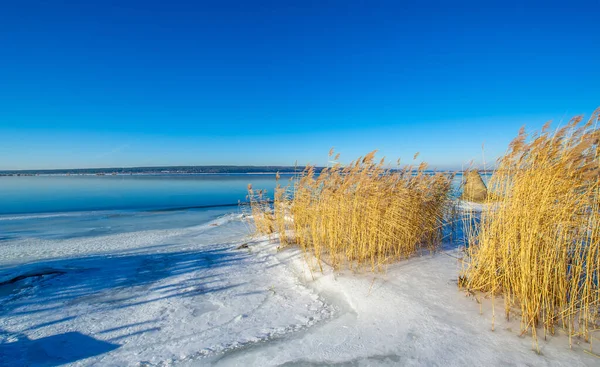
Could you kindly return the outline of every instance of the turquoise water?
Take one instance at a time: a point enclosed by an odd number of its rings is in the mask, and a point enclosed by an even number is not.
[[[276,184],[275,174],[229,174],[222,175],[84,176],[42,176],[0,177],[0,248],[3,241],[37,238],[54,239],[85,238],[123,233],[180,228],[198,225],[230,213],[241,213],[238,202],[246,200],[247,184],[266,189],[272,193]],[[292,176],[282,176],[283,184]]]
[[[248,183],[257,189],[266,189],[271,196],[276,185],[275,174],[227,174],[223,175],[174,175],[120,176],[42,176],[0,177],[0,241],[30,238],[66,239],[153,230],[180,228],[201,224],[227,214],[242,212],[237,203],[246,201]],[[282,175],[281,182],[284,186],[293,175]],[[457,176],[452,184],[455,188],[459,186],[461,177]]]
[[[246,201],[247,185],[251,184],[256,188],[263,188],[272,192],[275,186],[275,176],[270,174],[229,174],[222,175],[108,176],[50,176],[0,177],[0,215],[112,210],[158,210],[225,205],[237,205],[238,201]],[[282,181],[286,183],[289,176],[282,176]]]
[[[252,184],[255,189],[265,189],[272,194],[276,185],[275,174],[217,174],[215,175],[149,175],[127,176],[12,176],[0,177],[0,215],[76,212],[112,210],[161,210],[221,206],[236,206],[239,201],[246,201],[247,185]],[[281,182],[284,186],[293,175],[282,175]],[[458,175],[454,182],[456,188],[461,181]]]

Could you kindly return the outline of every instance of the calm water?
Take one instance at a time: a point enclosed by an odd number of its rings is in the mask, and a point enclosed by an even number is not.
[[[275,174],[228,174],[223,175],[101,176],[50,176],[0,177],[0,242],[26,238],[40,238],[61,239],[87,237],[150,230],[179,228],[201,224],[230,213],[240,213],[237,202],[246,200],[247,185],[252,184],[255,189],[265,189],[272,194],[276,185]],[[282,175],[281,183],[285,185],[293,175]],[[456,188],[460,183],[460,176],[453,181]]]
[[[247,185],[252,184],[255,189],[265,189],[272,194],[276,185],[275,174],[225,174],[223,175],[170,175],[106,176],[46,176],[0,177],[0,216],[20,214],[28,214],[115,210],[159,210],[228,205],[235,206],[239,201],[246,201]],[[284,186],[292,176],[282,174],[281,182]],[[454,186],[460,184],[460,175],[455,179]]]
[[[149,230],[181,228],[201,224],[230,213],[240,213],[237,202],[246,200],[247,184],[266,189],[272,193],[276,184],[275,175],[244,174],[226,175],[103,176],[50,176],[0,177],[0,248],[2,241],[32,238],[63,239],[100,236],[105,235]],[[282,176],[283,183],[292,176]]]
[[[226,175],[119,176],[54,176],[0,177],[0,215],[86,211],[117,210],[158,210],[204,206],[233,205],[246,200],[247,185],[251,184],[256,188],[264,188],[272,192],[275,186],[275,175],[230,174]],[[285,175],[282,182],[287,182]]]

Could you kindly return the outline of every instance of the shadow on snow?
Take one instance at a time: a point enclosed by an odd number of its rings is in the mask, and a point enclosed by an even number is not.
[[[97,255],[86,257],[43,261],[1,269],[0,278],[0,314],[2,318],[26,316],[28,320],[41,320],[19,330],[13,326],[11,332],[0,330],[0,359],[8,360],[19,357],[26,357],[28,363],[47,366],[71,362],[108,352],[120,346],[76,332],[68,332],[31,340],[26,334],[52,325],[67,322],[77,317],[109,309],[125,309],[129,307],[177,297],[193,297],[237,287],[243,285],[223,282],[219,275],[228,272],[230,266],[234,266],[248,256],[248,252],[235,250],[218,245],[191,251],[162,252],[170,246],[166,245],[159,248],[144,249],[155,253],[134,253]],[[144,321],[128,325],[119,325],[96,333],[100,338],[114,342],[133,335],[161,329],[151,325],[154,321]],[[52,312],[81,303],[95,307],[72,308],[69,317],[52,318]],[[107,339],[108,334],[134,327],[134,331]],[[168,277],[179,276],[178,281],[170,283]],[[137,330],[141,324],[150,324],[147,329]],[[202,274],[209,269],[211,274]]]
[[[23,334],[16,337],[8,343],[0,343],[0,366],[19,365],[21,362],[27,365],[44,366],[57,366],[109,352],[119,347],[120,345],[96,339],[78,332],[66,332],[63,333],[32,340]]]

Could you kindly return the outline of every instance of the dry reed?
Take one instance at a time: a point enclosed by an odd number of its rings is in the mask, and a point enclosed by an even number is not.
[[[520,318],[521,334],[531,333],[535,348],[539,352],[537,341],[539,329],[543,329],[544,336],[555,333],[555,326],[561,326],[568,332],[570,344],[576,335],[591,343],[593,334],[600,326],[600,290],[599,286],[600,264],[599,252],[600,244],[600,165],[599,146],[600,132],[596,126],[598,109],[586,124],[581,117],[574,118],[569,124],[555,132],[549,132],[549,123],[536,135],[529,139],[523,129],[511,144],[506,155],[499,160],[497,168],[490,181],[489,189],[494,193],[494,199],[488,199],[489,209],[481,214],[477,225],[467,230],[467,261],[460,278],[461,285],[473,292],[484,292],[493,298],[502,295],[504,302],[504,312],[507,320],[514,311]]]
[[[309,166],[286,187],[277,186],[274,199],[274,213],[272,217],[258,215],[259,220],[270,218],[279,235],[282,244],[297,243],[307,255],[307,260],[314,259],[321,270],[323,260],[336,269],[345,264],[352,268],[367,264],[373,270],[379,270],[383,264],[410,256],[425,248],[431,250],[435,249],[441,241],[444,214],[447,207],[451,177],[440,174],[425,173],[426,165],[422,163],[418,168],[390,169],[385,167],[385,160],[375,161],[375,151],[345,166],[338,163],[317,173],[314,166]],[[257,227],[266,228],[263,224],[257,222]],[[330,155],[333,159],[333,150]]]
[[[252,219],[253,219],[255,232],[259,234],[266,234],[270,235],[274,233],[275,229],[274,220],[274,213],[270,206],[270,201],[265,190],[254,190],[250,183],[247,188],[248,192],[247,198],[250,206]]]

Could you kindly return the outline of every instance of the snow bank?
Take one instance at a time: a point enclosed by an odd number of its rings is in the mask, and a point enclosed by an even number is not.
[[[199,226],[186,229],[132,233],[69,241],[38,240],[25,244],[20,241],[1,245],[8,250],[1,257],[7,262],[14,262],[10,255],[27,259],[30,263],[16,266],[3,266],[2,279],[24,278],[12,284],[13,291],[1,298],[0,336],[1,364],[16,366],[44,361],[51,365],[66,363],[77,365],[134,365],[138,363],[157,365],[201,360],[205,357],[265,341],[302,330],[330,317],[335,310],[313,290],[304,286],[267,250],[258,250],[258,244],[252,243],[249,249],[235,250],[243,241],[248,241],[246,227],[237,217],[228,217]],[[73,354],[76,341],[83,336],[102,345],[116,346],[105,353]],[[49,278],[41,274],[41,269],[62,269]],[[74,346],[58,352],[54,347],[57,338],[63,340],[58,344]],[[29,253],[20,257],[19,247]]]
[[[339,311],[334,317],[300,334],[250,350],[232,351],[217,359],[219,364],[229,366],[258,365],[382,365],[451,366],[477,365],[598,366],[598,359],[582,351],[590,345],[576,346],[570,351],[565,334],[540,341],[541,355],[533,351],[530,337],[518,335],[518,323],[505,321],[501,316],[496,317],[495,331],[491,331],[491,306],[485,305],[481,315],[479,303],[457,289],[458,262],[456,250],[415,258],[389,267],[385,274],[351,274],[347,272],[337,274],[328,269],[324,274],[308,272],[297,250],[288,250],[278,256],[293,258],[290,265],[303,280],[304,284],[316,291]],[[497,307],[501,307],[501,300],[496,300]]]
[[[367,365],[554,365],[598,365],[598,359],[581,351],[587,344],[569,349],[563,334],[540,342],[541,356],[532,351],[531,338],[517,336],[519,327],[497,316],[495,331],[491,331],[491,307],[485,306],[480,316],[478,303],[457,289],[458,253],[452,250],[413,259],[390,266],[385,274],[334,272],[326,267],[324,274],[311,272],[299,250],[293,247],[277,251],[277,243],[264,238],[249,238],[247,228],[239,216],[228,216],[198,226],[164,230],[131,232],[105,236],[62,240],[23,238],[0,242],[0,273],[5,281],[24,274],[24,279],[0,287],[0,365],[13,366],[32,364],[46,365],[167,366],[193,366],[211,364],[228,366],[313,365],[334,364]],[[41,269],[61,269],[55,273],[34,275]],[[248,248],[236,249],[246,243]]]

